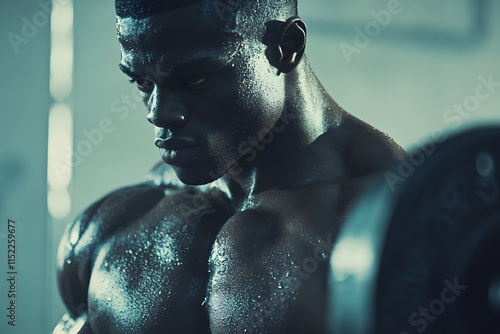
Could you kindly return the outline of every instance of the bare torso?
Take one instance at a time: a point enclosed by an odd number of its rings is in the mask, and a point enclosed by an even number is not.
[[[242,207],[234,208],[225,193],[205,195],[198,189],[141,185],[124,189],[110,195],[89,209],[67,231],[62,241],[59,262],[60,269],[59,282],[64,300],[73,318],[88,314],[87,323],[82,333],[308,333],[324,333],[325,306],[328,259],[338,232],[367,176],[383,164],[370,161],[360,164],[355,150],[356,142],[348,150],[355,158],[346,159],[353,174],[334,180],[285,189],[267,190],[256,195]],[[384,141],[379,158],[387,163],[403,151]],[[358,140],[374,138],[367,133]],[[185,211],[202,202],[190,213]]]

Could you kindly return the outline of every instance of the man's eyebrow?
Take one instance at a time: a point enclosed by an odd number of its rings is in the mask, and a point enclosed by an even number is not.
[[[217,60],[217,58],[203,56],[205,57],[193,58],[183,62],[181,62],[169,68],[166,72],[162,74],[162,77],[179,74],[191,68],[204,65],[214,65],[214,68],[211,68],[210,71],[217,71],[222,69],[227,66],[231,62],[223,63]],[[140,77],[140,75],[122,63],[118,64],[121,71],[127,75],[132,78],[136,78]],[[149,75],[155,76],[150,68],[145,70]]]
[[[168,73],[174,74],[183,71],[187,69],[192,68],[199,66],[204,66],[208,65],[209,66],[213,65],[218,70],[228,65],[228,63],[221,63],[217,58],[204,56],[205,57],[193,58],[188,60],[181,63],[175,65],[168,69]]]

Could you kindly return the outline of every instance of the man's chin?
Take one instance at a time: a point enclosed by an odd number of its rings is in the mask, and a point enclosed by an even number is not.
[[[178,179],[183,183],[187,185],[196,186],[205,185],[215,181],[224,175],[220,173],[209,172],[205,169],[201,170],[188,170],[188,169],[172,165],[172,169],[173,168]]]

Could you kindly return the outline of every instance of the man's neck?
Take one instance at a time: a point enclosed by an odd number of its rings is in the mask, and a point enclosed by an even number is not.
[[[340,126],[342,117],[345,113],[327,94],[312,71],[306,59],[293,73],[288,74],[285,80],[287,96],[282,116],[276,125],[260,143],[254,147],[256,154],[254,160],[244,156],[229,174],[230,183],[233,187],[235,195],[241,202],[245,202],[257,194],[267,190],[296,188],[322,182],[330,182],[340,178],[345,174],[340,144],[335,133],[336,128]]]

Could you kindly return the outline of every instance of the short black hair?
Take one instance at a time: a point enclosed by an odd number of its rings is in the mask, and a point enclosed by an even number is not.
[[[164,12],[180,8],[204,1],[205,0],[115,0],[116,15],[122,18],[127,18],[142,19],[157,13]]]
[[[145,18],[154,14],[168,11],[188,6],[197,3],[203,2],[207,5],[213,7],[214,9],[218,6],[224,8],[234,8],[236,12],[242,9],[246,9],[250,13],[257,13],[261,16],[268,17],[273,13],[284,11],[293,15],[297,15],[297,0],[266,0],[262,1],[254,0],[115,0],[116,15],[122,18],[131,18],[140,19]]]

